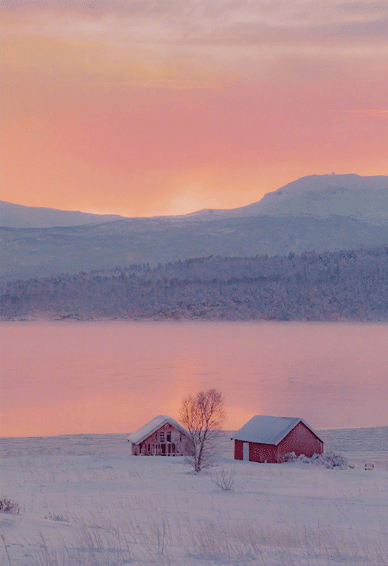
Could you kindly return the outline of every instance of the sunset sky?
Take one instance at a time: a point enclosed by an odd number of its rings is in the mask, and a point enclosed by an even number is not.
[[[185,213],[204,208],[232,208],[258,201],[264,194],[305,175],[331,172],[388,175],[388,4],[386,0],[54,0],[2,0],[1,108],[2,112],[2,200],[26,205],[138,216]]]

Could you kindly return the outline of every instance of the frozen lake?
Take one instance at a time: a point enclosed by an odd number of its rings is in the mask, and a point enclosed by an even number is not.
[[[388,324],[247,322],[111,322],[18,322],[1,324],[1,436],[40,436],[87,433],[124,433],[133,431],[158,414],[167,414],[178,419],[181,398],[202,388],[216,387],[225,393],[228,418],[225,427],[231,430],[239,429],[253,414],[265,414],[303,417],[315,428],[379,427],[388,425]]]

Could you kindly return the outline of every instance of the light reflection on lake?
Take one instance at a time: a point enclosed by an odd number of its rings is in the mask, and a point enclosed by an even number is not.
[[[382,426],[388,425],[388,324],[233,322],[121,322],[98,322],[2,323],[1,328],[1,421],[0,436],[37,436],[80,433],[119,433],[133,431],[158,414],[167,414],[178,419],[181,398],[204,388],[214,387],[224,391],[228,415],[226,429],[239,429],[253,414],[265,414],[303,417],[315,428]]]

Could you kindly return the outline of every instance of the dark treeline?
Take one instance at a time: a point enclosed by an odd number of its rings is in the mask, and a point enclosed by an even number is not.
[[[308,252],[297,255],[291,253],[287,256],[240,258],[208,257],[175,262],[153,268],[148,265],[137,265],[105,271],[98,271],[2,284],[1,305],[1,316],[3,320],[39,318],[50,319],[98,319],[102,318],[139,319],[155,319],[272,320],[301,320],[332,321],[337,320],[388,321],[388,247],[381,247],[377,249],[318,253]]]

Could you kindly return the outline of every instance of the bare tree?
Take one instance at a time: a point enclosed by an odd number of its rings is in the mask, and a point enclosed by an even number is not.
[[[183,399],[181,408],[180,419],[182,423],[189,433],[191,444],[191,454],[187,459],[196,472],[211,465],[213,457],[216,451],[219,433],[226,416],[224,408],[224,398],[221,392],[215,389],[211,389],[207,391],[200,391],[194,396],[190,395]]]

